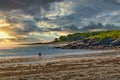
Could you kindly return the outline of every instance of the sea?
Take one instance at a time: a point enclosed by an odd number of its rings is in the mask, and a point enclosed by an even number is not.
[[[80,54],[95,53],[99,51],[95,50],[89,50],[75,49],[58,49],[53,47],[58,46],[62,46],[58,44],[57,45],[53,44],[45,44],[43,45],[25,45],[17,47],[6,49],[0,49],[0,57],[4,58],[5,57],[18,57],[33,56],[39,56],[39,52],[40,54],[41,52],[42,56],[53,56],[68,55]]]

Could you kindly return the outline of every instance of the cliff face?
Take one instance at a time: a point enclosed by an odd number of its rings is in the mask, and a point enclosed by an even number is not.
[[[99,40],[101,39],[87,39],[83,40],[74,42],[72,42],[66,45],[61,47],[63,49],[119,49],[120,47],[120,39],[115,40],[109,39]]]

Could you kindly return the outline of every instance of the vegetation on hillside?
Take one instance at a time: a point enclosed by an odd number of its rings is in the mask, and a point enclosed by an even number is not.
[[[107,39],[105,38],[115,39],[119,39],[120,37],[120,30],[113,30],[111,31],[105,31],[93,32],[79,33],[70,34],[66,36],[60,36],[60,37],[55,39],[54,41],[57,42],[62,42],[75,41],[87,39],[92,39],[96,38],[102,40]]]

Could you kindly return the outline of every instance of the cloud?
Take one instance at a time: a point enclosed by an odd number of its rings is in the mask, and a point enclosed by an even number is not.
[[[104,0],[104,2],[116,5],[119,5],[120,4],[120,0]]]
[[[8,38],[4,39],[0,39],[0,44],[4,43],[2,44],[6,43],[4,44],[10,44],[10,43],[14,44],[18,44],[19,42],[19,44],[26,43],[30,43],[28,42],[32,43],[36,42],[40,42],[44,41],[39,39],[33,38],[19,38],[21,39],[10,38],[6,39]]]
[[[55,2],[59,2],[63,0],[0,0],[0,9],[3,10],[9,10],[18,9],[22,9],[27,8],[33,6],[39,6],[44,8],[47,9],[49,8],[49,4]]]
[[[120,29],[120,27],[114,25],[108,24],[104,25],[101,23],[97,23],[97,24],[93,22],[89,22],[91,23],[87,26],[85,26],[79,30],[82,31],[92,31],[97,30],[95,31],[100,30],[115,30]]]
[[[64,1],[62,0],[8,0],[10,1],[6,0],[0,0],[0,11],[6,12],[5,13],[7,16],[13,14],[18,13],[18,16],[20,14],[29,15],[33,16],[35,18],[40,20],[40,19],[43,15],[44,14],[48,11],[50,10],[51,6],[51,4],[58,2]]]
[[[0,0],[0,30],[3,31],[4,31],[10,35],[16,37],[15,41],[16,40],[21,41],[25,39],[25,40],[29,39],[34,40],[34,39],[47,40],[52,40],[56,37],[62,35],[64,35],[70,33],[86,31],[97,30],[105,30],[120,29],[119,27],[120,23],[120,0]]]
[[[60,31],[67,32],[73,32],[71,33],[76,32],[82,32],[95,31],[109,30],[116,30],[120,29],[120,27],[118,26],[116,26],[112,24],[107,24],[103,25],[102,23],[97,23],[91,22],[86,26],[82,26],[82,28],[78,27],[80,26],[70,25],[61,27],[53,28],[48,28],[47,27],[48,31],[53,31],[62,32]]]
[[[15,24],[11,25],[13,24],[9,25],[12,27],[7,26],[5,27],[0,27],[0,31],[4,31],[10,35],[11,36],[13,36],[17,38],[23,38],[27,37],[27,36],[30,32],[39,31],[37,32],[41,32],[43,31],[39,28],[38,27],[35,21],[34,23],[34,20],[30,19],[29,19],[27,20],[26,20],[21,23],[17,25],[18,24]]]
[[[57,32],[68,33],[73,32],[71,33],[76,32],[80,31],[80,30],[79,26],[72,25],[68,25],[66,26],[53,28],[47,28],[46,27],[47,31],[52,32],[53,31]]]

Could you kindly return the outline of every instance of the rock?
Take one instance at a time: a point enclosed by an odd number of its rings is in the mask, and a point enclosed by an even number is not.
[[[110,45],[111,44],[113,40],[111,39],[103,39],[105,40],[101,40],[100,45]]]
[[[120,39],[116,39],[118,40],[114,40],[111,44],[113,46],[119,46],[120,44]]]
[[[98,39],[87,39],[80,41],[72,42],[64,46],[60,47],[62,49],[115,49],[117,48],[115,47],[120,48],[120,39],[112,41],[114,40],[110,39],[106,39],[102,40]]]

